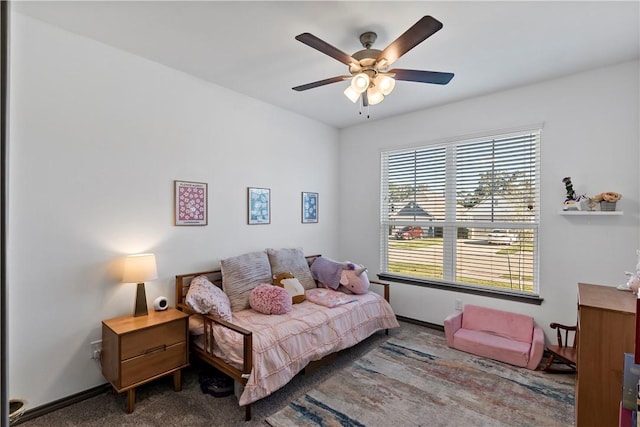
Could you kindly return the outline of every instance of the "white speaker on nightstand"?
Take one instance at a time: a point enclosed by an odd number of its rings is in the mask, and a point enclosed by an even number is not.
[[[168,302],[166,297],[162,296],[160,296],[154,300],[154,309],[157,311],[161,311],[166,310],[168,306]]]

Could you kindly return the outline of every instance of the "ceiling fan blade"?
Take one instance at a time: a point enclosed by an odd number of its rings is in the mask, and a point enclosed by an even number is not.
[[[386,72],[390,74],[395,74],[394,78],[397,80],[408,81],[446,85],[454,77],[453,73],[438,72],[418,70],[398,69],[393,69]]]
[[[359,61],[346,53],[333,46],[313,35],[309,33],[303,33],[295,37],[295,39],[349,66],[354,65],[359,65]]]
[[[343,81],[351,78],[351,76],[342,75],[344,76],[338,76],[306,84],[294,87],[291,89],[298,91],[302,91],[329,84]]]
[[[382,51],[378,56],[376,63],[385,59],[384,67],[386,67],[390,65],[407,52],[439,30],[444,26],[441,22],[430,16],[424,16]]]

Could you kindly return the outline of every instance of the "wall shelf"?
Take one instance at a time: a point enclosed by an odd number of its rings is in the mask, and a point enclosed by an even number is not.
[[[616,216],[623,215],[623,211],[567,211],[561,210],[558,212],[560,215],[575,216]]]

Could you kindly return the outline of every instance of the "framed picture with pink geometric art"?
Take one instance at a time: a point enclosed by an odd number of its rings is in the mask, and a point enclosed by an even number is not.
[[[174,183],[174,192],[175,208],[174,217],[176,226],[208,225],[208,192],[207,183],[183,181],[176,181]]]

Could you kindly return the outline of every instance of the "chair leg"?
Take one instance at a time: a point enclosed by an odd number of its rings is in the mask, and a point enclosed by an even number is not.
[[[551,354],[546,364],[543,368],[542,370],[548,372],[550,368],[554,362],[555,358],[555,354]]]
[[[552,353],[549,358],[546,364],[542,369],[544,371],[548,373],[557,373],[572,374],[577,372],[575,365],[571,363],[560,357],[556,361],[556,355]],[[566,365],[568,367],[562,369],[552,368],[553,363],[561,363]]]

